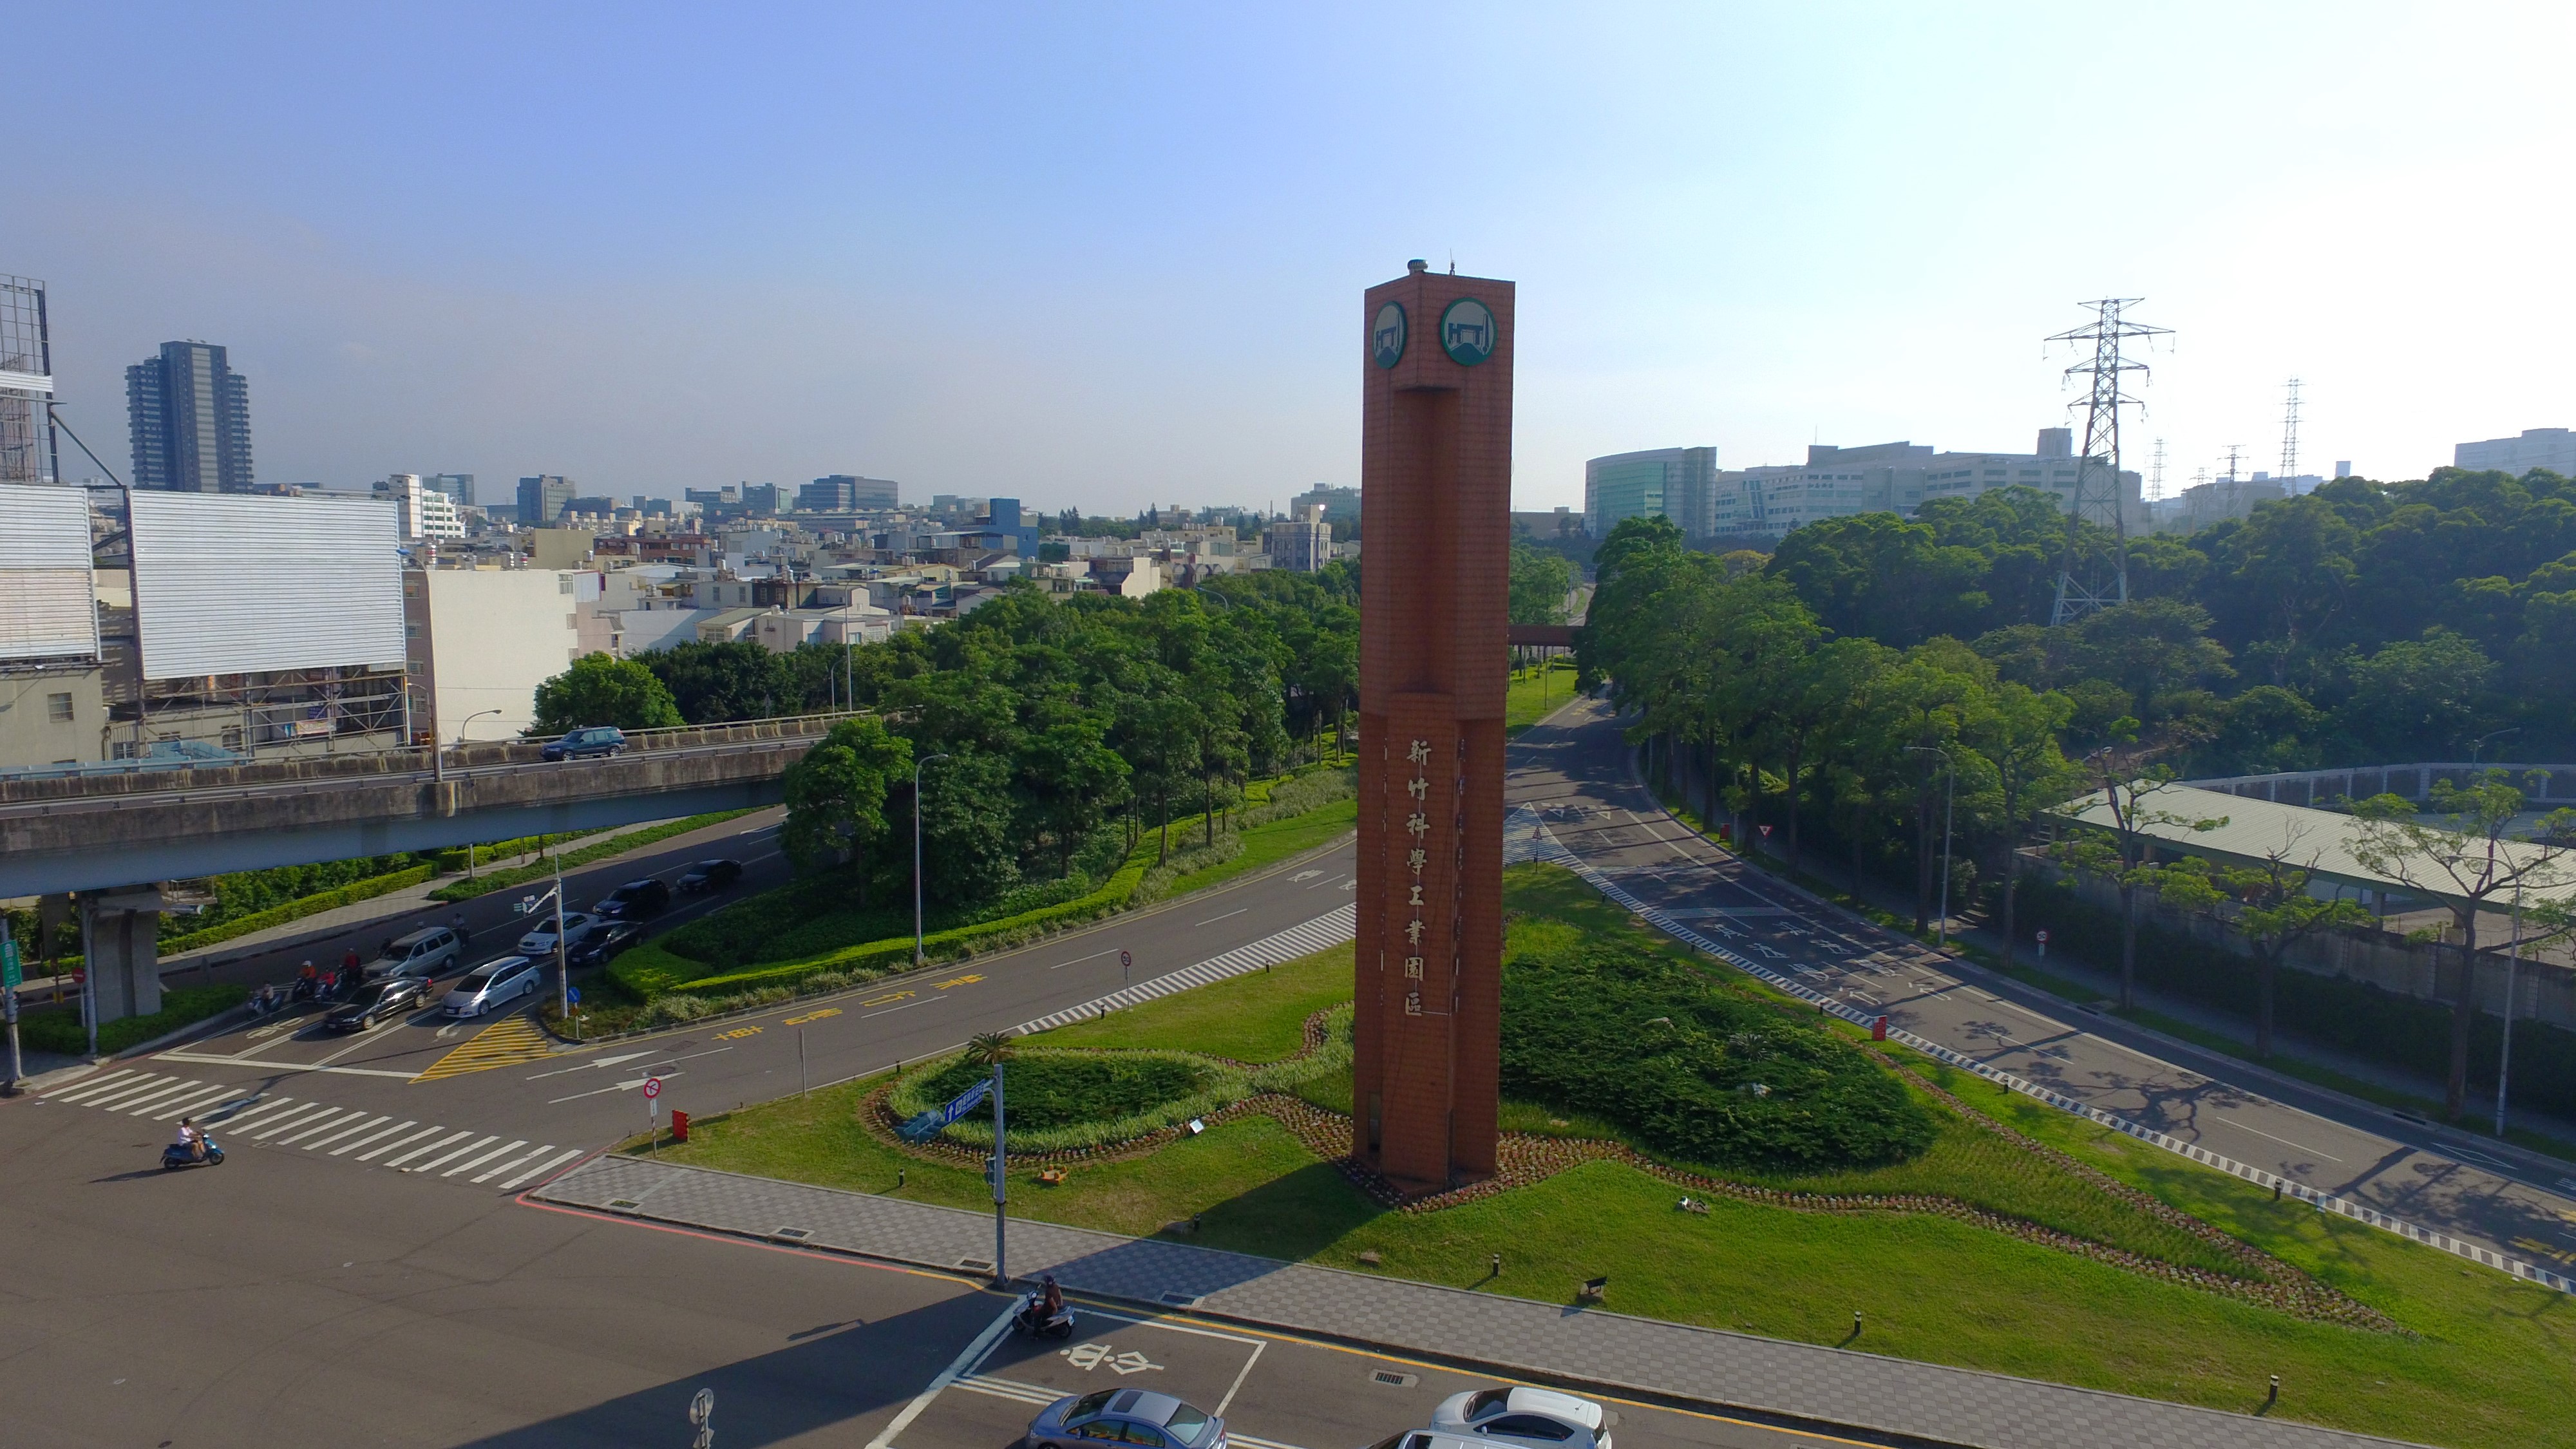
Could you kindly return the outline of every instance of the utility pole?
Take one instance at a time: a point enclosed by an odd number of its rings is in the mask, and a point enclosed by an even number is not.
[[[2064,625],[2102,608],[2124,604],[2129,600],[2126,571],[2126,521],[2120,493],[2119,410],[2140,403],[2122,391],[2121,374],[2131,371],[2146,374],[2146,364],[2125,360],[2121,346],[2126,339],[2171,334],[2165,329],[2127,320],[2122,313],[2139,298],[2104,298],[2085,304],[2097,313],[2092,324],[2048,337],[2049,342],[2092,343],[2093,356],[2066,369],[2066,378],[2087,377],[2088,396],[2079,405],[2086,409],[2085,439],[2079,458],[2051,623]]]
[[[2301,379],[2292,376],[2286,383],[2285,417],[2279,477],[2284,494],[2294,493],[2298,469],[2297,437],[2300,406]]]

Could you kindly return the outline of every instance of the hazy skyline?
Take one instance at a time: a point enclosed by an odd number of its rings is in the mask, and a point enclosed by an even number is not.
[[[260,479],[348,484],[396,470],[474,472],[493,498],[522,473],[561,473],[612,496],[847,472],[902,479],[907,495],[994,493],[1112,513],[1159,501],[1278,503],[1313,483],[1356,483],[1362,290],[1419,257],[1520,284],[1515,507],[1580,506],[1584,458],[1629,449],[1713,443],[1723,467],[1797,461],[1810,441],[2018,450],[2069,416],[2049,334],[2080,324],[2082,298],[2141,295],[2138,318],[2175,329],[2129,435],[2131,467],[2168,438],[2168,492],[2242,442],[2250,471],[2277,464],[2283,379],[2304,378],[2303,470],[2420,477],[2459,441],[2576,423],[2559,74],[2576,29],[2569,7],[2186,6],[2114,13],[2023,5],[1936,13],[1916,7],[1200,10],[453,7],[403,13],[255,6],[23,12],[25,114],[43,119],[0,220],[0,269],[47,279],[65,415],[121,476],[126,470],[123,368],[172,338],[222,342],[248,379]]]

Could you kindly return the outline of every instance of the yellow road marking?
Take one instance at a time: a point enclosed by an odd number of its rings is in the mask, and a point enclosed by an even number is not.
[[[801,1016],[786,1018],[783,1024],[795,1026],[843,1014],[839,1008],[825,1008]]]
[[[912,997],[916,994],[908,989],[868,999],[857,1004],[862,1008],[881,1005]]]
[[[942,983],[937,983],[934,989],[945,990],[958,986],[980,982],[985,978],[979,974],[967,974]]]
[[[722,1040],[740,1039],[759,1034],[764,1028],[757,1026],[746,1026],[715,1034],[713,1039]]]
[[[550,1041],[532,1020],[523,1015],[516,1015],[491,1025],[438,1060],[412,1079],[415,1084],[479,1071],[548,1059],[554,1054]]]

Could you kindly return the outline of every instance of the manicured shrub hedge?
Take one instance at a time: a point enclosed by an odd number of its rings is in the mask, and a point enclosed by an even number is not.
[[[236,938],[415,885],[434,877],[438,867],[425,864],[368,878],[253,913],[238,916],[209,927],[161,940],[157,949],[162,958]]]
[[[1897,1077],[1808,1017],[1777,1005],[1722,990],[1704,976],[1667,956],[1624,944],[1589,942],[1507,961],[1502,980],[1502,1076],[1505,1095],[1604,1117],[1636,1135],[1640,1146],[1660,1156],[1705,1166],[1807,1172],[1899,1162],[1921,1155],[1937,1136],[1937,1119],[1907,1093]]]
[[[1078,1123],[1114,1121],[1139,1114],[1157,1105],[1198,1094],[1216,1084],[1222,1074],[1210,1064],[1176,1053],[1143,1052],[1031,1054],[1011,1064],[1006,1072],[1007,1109],[1012,1126],[1034,1132]],[[962,1057],[913,1085],[928,1104],[945,1103],[986,1074],[986,1069]],[[989,1125],[994,1116],[989,1099],[967,1118]]]
[[[248,998],[248,988],[228,983],[164,989],[161,1012],[102,1023],[99,1032],[99,1051],[108,1056],[228,1010]],[[21,1019],[21,1043],[29,1050],[78,1055],[87,1052],[87,1035],[77,1006],[25,1011]]]
[[[2276,1023],[2279,1029],[2440,1080],[2448,1074],[2451,1008],[2361,982],[2285,968],[2277,974]],[[2250,958],[2150,923],[2141,923],[2136,970],[2140,984],[2253,1019],[2257,1008],[2257,970]],[[2050,929],[2052,956],[2062,951],[2105,969],[2115,969],[2119,958],[2119,919],[2115,912],[2088,904],[2062,883],[2025,879],[2016,902],[2016,927]],[[2515,1021],[2512,1097],[2518,1104],[2564,1116],[2576,1114],[2576,1034],[2526,1018]],[[2503,1030],[2500,1018],[2482,1013],[2473,1020],[2470,1069],[2473,1086],[2491,1097]],[[2490,961],[2481,971],[2501,971],[2501,961]],[[2444,989],[2456,978],[2446,962]]]

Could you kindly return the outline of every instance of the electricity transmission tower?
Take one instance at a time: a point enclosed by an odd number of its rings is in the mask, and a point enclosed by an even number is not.
[[[2166,454],[2166,444],[2164,438],[2157,438],[2154,443],[2148,495],[2151,501],[2162,501],[2164,487]]]
[[[2051,624],[2068,624],[2095,610],[2128,602],[2125,517],[2120,496],[2119,410],[2139,402],[2122,391],[2122,373],[2147,371],[2146,363],[2124,360],[2121,344],[2127,339],[2169,334],[2170,330],[2126,320],[2123,310],[2141,299],[2106,298],[2085,304],[2098,314],[2092,324],[2051,336],[2048,342],[2092,343],[2093,356],[2066,369],[2066,377],[2086,376],[2089,397],[2068,406],[2086,408],[2085,444],[2080,452]]]
[[[2286,384],[2285,418],[2280,467],[2281,486],[2285,493],[2295,490],[2298,475],[2297,456],[2297,438],[2300,404],[2301,380],[2293,376]]]

